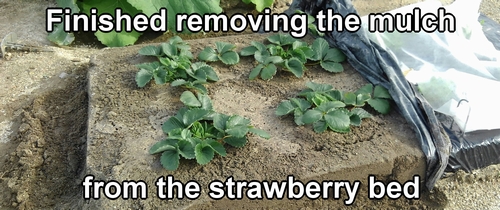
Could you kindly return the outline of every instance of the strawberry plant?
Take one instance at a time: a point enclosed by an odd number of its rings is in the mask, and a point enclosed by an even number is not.
[[[223,63],[227,65],[233,65],[238,63],[240,59],[239,56],[234,50],[236,46],[232,44],[224,42],[216,42],[216,49],[210,48],[212,47],[207,47],[199,53],[198,58],[200,60],[211,62],[219,61],[219,60]]]
[[[211,100],[208,95],[197,93],[197,95],[189,91],[184,91],[179,99],[186,106],[179,110],[175,116],[169,118],[162,126],[162,130],[167,134],[167,138],[153,145],[149,150],[150,154],[162,153],[160,161],[164,168],[168,170],[176,170],[179,165],[179,161],[181,157],[188,159],[196,159],[197,163],[204,165],[211,161],[216,153],[222,156],[226,156],[225,143],[238,148],[244,146],[247,142],[247,134],[252,133],[266,139],[270,138],[269,134],[250,125],[250,120],[240,116],[236,115],[231,116],[215,112],[213,108]]]
[[[276,110],[276,115],[281,116],[293,113],[295,122],[298,125],[312,124],[315,132],[321,133],[329,128],[336,132],[343,133],[350,132],[350,125],[360,126],[362,119],[371,117],[372,115],[362,108],[368,103],[373,109],[382,114],[387,114],[390,109],[390,105],[389,101],[391,97],[387,90],[383,87],[370,84],[364,86],[354,93],[350,92],[345,92],[338,90],[334,90],[332,86],[327,84],[321,84],[309,82],[305,84],[308,88],[302,91],[298,94],[299,98],[290,98],[280,103]]]
[[[294,38],[290,34],[281,34],[270,35],[267,39],[271,44],[265,45],[259,42],[252,41],[250,46],[243,48],[240,53],[241,56],[248,56],[253,55],[256,60],[259,64],[252,70],[249,76],[249,79],[254,79],[260,75],[261,79],[270,80],[276,73],[279,68],[292,73],[297,77],[302,77],[306,69],[305,66],[308,61],[312,61],[320,64],[323,69],[330,72],[342,72],[344,67],[339,63],[346,59],[345,55],[336,48],[330,48],[326,40],[319,38],[314,41],[312,45]]]
[[[143,87],[153,79],[155,80],[156,84],[160,84],[171,83],[171,86],[183,86],[203,93],[207,92],[206,88],[203,85],[211,81],[218,81],[219,79],[216,73],[212,67],[203,62],[198,62],[192,63],[193,56],[190,50],[190,46],[179,37],[175,36],[166,43],[163,43],[158,46],[147,46],[140,49],[138,54],[149,56],[153,56],[157,57],[159,61],[139,64],[136,66],[140,69],[136,76],[136,82],[139,87]]]

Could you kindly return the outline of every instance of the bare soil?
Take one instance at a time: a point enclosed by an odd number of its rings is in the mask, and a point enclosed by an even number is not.
[[[184,200],[166,201],[153,199],[155,187],[151,186],[148,201],[85,201],[82,197],[81,181],[84,175],[93,174],[100,179],[113,180],[137,179],[152,184],[158,176],[169,174],[160,166],[158,157],[146,154],[149,147],[164,136],[159,128],[164,120],[179,108],[178,97],[183,90],[174,88],[166,90],[166,86],[149,85],[146,89],[137,89],[134,79],[136,70],[132,65],[145,60],[136,54],[138,47],[114,49],[115,54],[84,47],[66,48],[53,47],[54,53],[12,52],[7,59],[0,59],[0,204],[0,209],[57,209],[104,208],[152,209],[160,207],[202,209],[219,209],[235,207],[278,209],[291,208],[295,209],[344,208],[343,200],[313,200],[264,202],[244,200],[240,201],[209,201],[202,199],[197,203]],[[275,118],[273,112],[279,101],[295,94],[304,86],[305,81],[327,82],[342,90],[353,90],[366,83],[348,64],[344,62],[345,72],[333,76],[312,67],[302,80],[285,73],[279,73],[271,82],[249,81],[245,78],[253,65],[251,59],[243,59],[241,64],[229,68],[215,65],[222,80],[208,87],[216,109],[229,114],[235,113],[250,118],[255,125],[265,129],[281,139],[265,140],[252,136],[248,145],[242,149],[229,148],[227,158],[218,157],[204,167],[189,161],[181,161],[181,168],[173,174],[181,181],[196,180],[203,186],[215,178],[223,180],[232,175],[236,179],[261,180],[293,174],[302,181],[328,179],[366,180],[366,174],[374,174],[382,180],[406,180],[414,174],[422,174],[422,155],[408,124],[394,111],[386,116],[379,116],[367,121],[347,135],[329,133],[315,134],[310,127],[296,127],[290,117]],[[500,207],[500,168],[495,165],[470,174],[463,172],[448,174],[438,182],[433,192],[424,192],[420,200],[368,200],[365,191],[360,192],[353,207],[371,209],[403,208],[409,209],[491,209]],[[52,45],[45,38],[45,8],[55,4],[50,1],[0,1],[0,37],[14,30],[19,36],[22,43],[37,45]],[[89,69],[106,66],[96,80],[97,96],[89,95]],[[499,21],[498,1],[493,0],[482,3],[482,11]],[[190,42],[194,52],[208,45],[213,45],[216,39],[201,39]],[[231,37],[231,42],[238,43],[240,47],[252,39],[261,39],[251,36]],[[289,1],[277,1],[275,11],[284,11]],[[351,165],[368,164],[363,171],[353,171]],[[370,1],[356,0],[355,3],[369,8]],[[384,160],[392,161],[389,168],[377,164]],[[386,11],[407,2],[401,2],[396,5],[387,5]],[[92,57],[93,54],[110,56],[104,58]],[[148,130],[135,129],[148,124]],[[87,134],[89,125],[96,129]],[[89,107],[89,99],[94,101],[94,107]],[[93,154],[87,154],[87,148],[92,148]],[[88,122],[90,114],[96,121]],[[394,160],[386,157],[403,156]],[[357,173],[359,177],[346,177]],[[333,168],[340,172],[331,174]],[[395,150],[405,154],[395,154]]]
[[[185,183],[191,179],[203,186],[204,192],[196,202],[185,199],[166,202],[157,198],[155,190],[150,190],[147,200],[132,201],[90,200],[87,208],[127,208],[139,206],[148,209],[156,207],[169,208],[203,208],[218,209],[224,206],[238,208],[242,206],[249,208],[263,207],[272,208],[296,208],[300,206],[343,206],[343,199],[337,200],[312,201],[308,199],[296,201],[282,200],[230,201],[226,199],[215,201],[208,199],[206,188],[212,180],[225,180],[231,175],[237,180],[283,180],[290,174],[305,182],[309,180],[361,180],[366,183],[368,174],[376,175],[378,179],[406,181],[416,174],[420,175],[424,172],[423,156],[407,123],[396,112],[368,120],[348,134],[329,132],[317,134],[308,126],[295,126],[292,117],[277,117],[274,113],[279,102],[295,95],[303,88],[306,81],[331,84],[337,88],[347,91],[355,91],[367,82],[346,63],[344,73],[333,74],[316,67],[310,67],[302,79],[296,78],[291,73],[280,72],[270,81],[248,80],[248,74],[255,64],[252,57],[242,58],[239,64],[230,67],[217,63],[212,64],[220,78],[218,82],[207,85],[215,110],[229,115],[237,114],[252,120],[253,125],[268,132],[273,138],[266,140],[253,136],[249,137],[249,143],[243,148],[228,148],[228,156],[223,158],[218,156],[209,164],[201,166],[192,161],[182,160],[180,168],[172,172],[164,170],[159,163],[159,156],[152,156],[147,153],[150,146],[165,137],[160,128],[167,118],[174,115],[181,106],[179,98],[184,89],[152,84],[144,88],[137,88],[134,78],[137,70],[134,64],[146,62],[148,58],[136,55],[141,46],[124,49],[112,49],[99,52],[93,57],[89,77],[90,82],[89,91],[90,96],[89,124],[87,164],[87,173],[95,175],[97,180],[143,180],[150,185],[148,189],[156,189],[154,183],[158,177],[171,175]],[[257,34],[188,41],[195,55],[206,46],[214,46],[216,41],[231,39],[238,46],[237,51],[249,44],[251,40],[263,42],[267,35]],[[373,205],[365,197],[362,191],[354,207],[365,207]],[[404,199],[389,203],[398,206],[413,205]]]

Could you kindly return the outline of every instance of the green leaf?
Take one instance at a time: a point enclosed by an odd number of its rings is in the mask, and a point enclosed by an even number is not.
[[[339,101],[326,101],[316,108],[318,110],[324,113],[326,113],[338,108],[342,108],[346,106],[343,102]]]
[[[237,47],[233,44],[232,44],[225,42],[216,42],[216,46],[217,50],[219,53],[219,54],[223,54],[232,50]]]
[[[148,56],[161,56],[162,52],[162,51],[161,47],[157,46],[146,46],[142,48],[137,52],[141,55]]]
[[[176,36],[171,37],[168,41],[169,43],[174,45],[179,49],[182,51],[189,51],[191,49],[188,43],[182,40],[182,38],[176,35]]]
[[[214,71],[213,67],[207,65],[200,68],[200,70],[203,70],[205,72],[207,80],[211,81],[215,81],[214,82],[219,80],[219,78],[215,71]]]
[[[373,108],[378,112],[382,114],[388,114],[390,110],[390,105],[388,100],[381,98],[373,98],[367,101],[369,105]]]
[[[238,54],[236,52],[232,51],[228,51],[220,55],[219,58],[224,64],[229,65],[234,65],[238,63],[239,63],[240,59]]]
[[[168,150],[176,150],[176,146],[172,144],[172,141],[168,140],[163,140],[156,143],[150,148],[149,153],[151,154],[155,154]]]
[[[54,30],[48,34],[47,39],[52,42],[60,46],[65,46],[71,44],[74,40],[75,38],[73,33],[69,33],[64,31],[64,25],[63,25],[65,20],[62,21],[64,22],[60,24],[56,24],[54,27]]]
[[[318,39],[315,39],[311,47],[312,47],[312,49],[315,53],[315,55],[311,57],[311,60],[315,61],[322,60],[325,55],[330,47],[328,43],[325,39],[321,38],[316,38]]]
[[[240,138],[245,136],[248,132],[249,130],[249,126],[247,125],[239,125],[235,126],[228,126],[228,129],[225,130],[226,133],[234,137]]]
[[[186,80],[182,79],[179,79],[175,80],[170,83],[172,87],[173,86],[174,87],[184,85],[188,83]]]
[[[154,72],[153,76],[156,84],[164,84],[168,81],[166,81],[167,77],[166,79],[168,72],[163,68],[159,68],[155,71]]]
[[[189,108],[184,106],[185,107],[180,108],[177,112],[175,116],[176,118],[180,120],[181,119],[182,119],[184,114],[189,110]]]
[[[262,69],[261,74],[261,78],[264,80],[268,80],[272,79],[275,74],[276,74],[277,70],[276,66],[273,64],[269,64]]]
[[[138,73],[136,75],[136,79],[135,79],[138,86],[139,87],[144,87],[153,77],[153,72],[145,69],[140,69]]]
[[[387,89],[381,86],[378,85],[376,86],[375,87],[373,95],[373,98],[377,98],[392,99],[392,98]]]
[[[192,124],[190,129],[185,129],[183,133],[184,138],[188,138],[191,136],[193,136],[199,138],[204,138],[205,131],[203,125],[199,122],[197,121]]]
[[[191,159],[195,158],[194,146],[188,141],[179,141],[178,144],[178,151],[181,156],[187,159]]]
[[[311,99],[310,99],[316,106],[320,106],[322,104],[328,101],[329,101],[328,98],[320,93],[315,93]]]
[[[74,40],[75,38],[73,33],[69,33],[64,31],[64,25],[66,20],[65,20],[63,16],[61,16],[62,20],[62,23],[54,25],[54,30],[48,34],[47,39],[52,42],[60,46],[63,46],[71,44]],[[63,8],[70,8],[71,10],[71,14],[79,13],[81,11],[76,3],[76,0],[56,0],[58,7]]]
[[[354,93],[357,95],[360,94],[369,94],[371,95],[373,91],[373,85],[369,83],[362,87]]]
[[[247,56],[254,55],[257,50],[258,52],[258,49],[254,46],[246,46],[248,47],[244,47],[240,52],[240,55],[243,56]]]
[[[162,129],[164,133],[168,133],[172,131],[172,130],[179,129],[183,129],[187,127],[176,117],[171,117],[162,125]]]
[[[360,126],[361,122],[361,120],[360,116],[356,115],[357,114],[353,114],[349,117],[350,119],[350,121],[351,125],[358,126]]]
[[[153,14],[158,13],[159,9],[163,7],[167,9],[167,29],[171,31],[175,31],[176,25],[176,14],[191,14],[195,13],[203,16],[205,14],[218,14],[222,12],[222,8],[220,6],[220,0],[184,0],[180,1],[164,0],[150,0],[146,2],[142,0],[127,0],[130,4],[142,12],[149,17]],[[188,31],[185,26],[182,31]],[[116,1],[111,1],[109,2],[113,3]],[[111,7],[114,9],[115,7]]]
[[[294,50],[303,48],[304,49],[310,49],[312,53],[312,50],[307,43],[299,40],[295,40],[292,44],[292,49]]]
[[[344,95],[344,103],[348,105],[355,105],[356,103],[356,95],[354,93],[350,92],[346,92]]]
[[[260,63],[265,63],[265,59],[270,56],[269,52],[267,51],[256,51],[254,55],[255,60],[259,62]]]
[[[179,165],[179,161],[180,157],[178,152],[176,148],[175,150],[168,150],[162,153],[161,158],[160,156],[160,161],[164,168],[168,170],[173,171],[177,169]]]
[[[281,33],[277,33],[279,34],[275,34],[267,37],[268,41],[272,43],[280,46],[284,46],[289,45],[293,43],[297,40],[291,36],[292,35]]]
[[[214,140],[210,139],[208,140],[206,140],[205,143],[209,146],[216,152],[223,157],[227,155],[224,146],[220,143]]]
[[[172,59],[176,56],[178,55],[178,51],[177,46],[171,43],[163,43],[160,45],[163,53],[168,57]]]
[[[190,91],[184,91],[181,95],[180,99],[183,104],[190,107],[200,107],[201,105],[201,103],[194,94]]]
[[[330,90],[332,91],[327,91],[326,94],[327,95],[333,100],[343,101],[344,99],[343,97],[344,93],[342,91],[338,90]]]
[[[294,112],[294,121],[297,125],[301,126],[299,125],[303,125],[306,124],[302,121],[303,117],[303,113],[304,115],[303,111],[302,111],[299,109],[295,109]]]
[[[183,129],[181,132],[181,139],[185,140],[193,136],[193,132],[196,132],[197,128],[201,127],[202,132],[203,132],[203,128],[199,122],[195,122],[195,124],[194,122],[191,128],[191,130],[189,129]],[[192,133],[191,131],[192,129],[193,131]]]
[[[195,148],[195,155],[196,159],[199,164],[204,165],[211,161],[213,159],[214,155],[214,150],[208,145],[202,143],[204,142],[197,144]]]
[[[312,106],[312,104],[306,100],[302,98],[290,98],[289,100],[294,103],[298,108],[299,106],[299,110],[303,112],[304,112]]]
[[[315,52],[306,44],[306,46],[299,47],[295,50],[299,50],[303,52],[303,53],[306,57],[308,59],[312,58],[314,56]]]
[[[225,128],[231,128],[237,126],[249,126],[250,122],[251,121],[241,116],[237,115],[230,116],[226,124],[227,127]]]
[[[213,48],[209,47],[205,47],[198,55],[198,59],[201,60],[214,62],[219,60],[217,53]]]
[[[257,51],[261,52],[265,52],[267,48],[266,45],[263,44],[263,43],[255,41],[251,41],[251,43],[250,44],[255,47],[256,47]]]
[[[218,113],[213,116],[213,124],[216,129],[222,132],[224,132],[226,130],[226,126],[227,122],[228,121],[230,117],[224,114]]]
[[[127,14],[133,17],[137,15],[140,11],[133,6],[126,0],[105,1],[97,0],[88,0],[81,2],[81,8],[83,12],[90,16],[90,9],[95,7],[98,11],[97,15],[99,16],[104,13],[111,14],[115,14],[115,8],[119,8],[122,10],[122,14]],[[125,23],[124,25],[122,21],[121,25],[122,31],[120,32],[115,31],[107,32],[103,32],[99,31],[95,32],[95,35],[101,43],[109,47],[120,47],[134,44],[142,33],[133,30],[133,26],[131,32],[126,32]],[[117,25],[115,21],[112,22]]]
[[[273,56],[275,56],[282,57],[280,56],[284,54],[284,51],[282,47],[277,45],[268,45],[268,49],[269,53]]]
[[[315,92],[323,92],[328,91],[333,89],[333,86],[328,84],[323,84],[312,82],[308,82],[307,81],[306,86]]]
[[[193,123],[204,118],[210,111],[208,110],[197,108],[187,110],[183,117],[183,124],[187,126],[189,126]]]
[[[170,69],[174,69],[177,68],[178,65],[177,62],[176,62],[171,59],[167,57],[159,57],[159,60],[162,65],[165,66]]]
[[[178,56],[188,58],[186,59],[192,60],[194,57],[190,50],[189,49],[189,45],[187,50],[182,48],[180,48],[184,45],[179,46],[178,44],[177,49],[181,50],[180,51],[178,54]]]
[[[329,72],[336,73],[343,72],[344,70],[342,64],[330,61],[320,61],[320,66],[324,69]]]
[[[196,145],[201,143],[204,141],[200,139],[195,137],[192,137],[185,140],[187,141],[191,144],[193,149],[193,153],[194,153],[194,149]]]
[[[302,117],[302,122],[306,124],[310,124],[316,122],[322,118],[323,117],[323,113],[320,111],[312,109],[313,110],[310,110],[306,111]]]
[[[213,110],[213,107],[212,102],[209,96],[205,94],[197,94],[198,96],[198,98],[201,104],[201,108],[207,110]]]
[[[287,69],[291,72],[297,77],[302,77],[303,73],[303,65],[301,61],[299,59],[295,58],[291,58],[287,60],[285,60],[285,65]]]
[[[289,51],[290,55],[294,58],[298,59],[302,64],[305,64],[307,62],[307,58],[304,52],[300,50],[292,50],[294,51]]]
[[[259,136],[265,139],[269,139],[270,137],[270,135],[268,133],[261,129],[258,129],[253,127],[249,129],[249,133],[250,132]]]
[[[370,118],[373,116],[365,110],[361,108],[355,108],[350,111],[353,114],[357,115],[362,119],[366,118]]]
[[[261,70],[262,70],[264,66],[263,64],[260,64],[258,65],[254,68],[252,70],[249,75],[249,79],[252,80],[256,78],[261,72]]]
[[[324,120],[320,120],[313,123],[313,130],[317,133],[321,133],[325,131],[328,127],[326,122]]]
[[[201,93],[205,94],[207,93],[207,89],[201,84],[195,84],[187,88],[192,88],[196,90]]]
[[[350,126],[351,122],[350,117],[346,112],[347,111],[342,110],[338,109],[340,110],[335,110],[330,112],[323,116],[329,128],[336,132],[343,133],[349,132],[350,130]]]
[[[269,56],[265,58],[263,63],[267,65],[268,64],[272,63],[273,64],[279,64],[283,62],[284,61],[282,57],[278,56]]]
[[[243,147],[247,142],[247,140],[246,136],[239,138],[233,136],[229,136],[231,137],[224,138],[224,142],[234,147],[239,148]]]
[[[197,69],[193,69],[194,72],[190,71],[192,72],[187,71],[189,75],[193,78],[198,81],[206,81],[207,77],[207,76],[204,70]]]
[[[238,115],[234,115],[230,117],[229,118],[226,123],[226,127],[225,132],[234,137],[239,138],[244,137],[247,133],[249,129],[250,120],[247,119]]]
[[[339,63],[345,61],[346,59],[346,57],[343,52],[336,48],[332,48],[328,49],[324,57],[323,56],[323,61],[331,61]]]
[[[291,101],[287,100],[282,102],[278,105],[278,106],[275,113],[276,115],[281,116],[286,115],[292,112],[293,112],[296,107],[293,105]]]
[[[364,106],[367,101],[371,98],[371,95],[369,94],[358,94],[356,97],[356,106]]]

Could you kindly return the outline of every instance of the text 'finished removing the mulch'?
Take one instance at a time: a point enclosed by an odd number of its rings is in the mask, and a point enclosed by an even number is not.
[[[312,180],[305,183],[295,179],[294,175],[289,175],[285,180],[257,181],[236,180],[231,176],[224,181],[218,180],[214,180],[208,184],[208,196],[212,199],[217,200],[225,198],[232,200],[247,198],[251,200],[274,199],[288,199],[292,200],[305,199],[343,199],[345,205],[352,205],[355,201],[361,186],[361,181],[355,181],[353,182],[341,180],[324,180],[320,181]],[[114,180],[107,181],[95,180],[93,175],[87,175],[82,182],[84,189],[84,199],[100,199],[104,197],[108,199],[148,199],[148,184],[141,180],[136,181],[132,180],[119,182]],[[419,190],[420,177],[416,174],[413,179],[401,184],[397,181],[384,182],[377,180],[375,176],[371,175],[367,179],[367,195],[369,199],[381,199],[385,197],[392,199],[406,198],[407,199],[420,199],[420,188]],[[192,200],[201,198],[202,186],[197,181],[193,180],[184,183],[175,179],[171,174],[165,177],[159,177],[154,184],[157,198],[164,200],[179,199],[188,199]]]
[[[316,15],[308,14],[298,11],[292,15],[272,13],[268,7],[263,12],[256,15],[239,13],[229,16],[225,13],[217,14],[175,14],[175,32],[182,32],[186,30],[193,32],[227,32],[231,30],[235,32],[242,32],[248,28],[255,32],[276,32],[280,31],[289,32],[294,38],[303,38],[307,33],[309,24],[317,21],[317,32],[327,32],[338,31],[357,32],[361,27],[361,18],[356,14],[350,14],[343,16],[332,9],[321,10]],[[134,31],[143,32],[149,30],[164,32],[168,29],[167,22],[167,8],[160,8],[158,12],[150,16],[140,13],[134,16],[122,12],[122,8],[117,8],[114,15],[106,13],[100,14],[96,8],[90,9],[90,13],[74,13],[68,8],[48,8],[46,18],[46,31],[51,32],[55,29],[54,25],[64,23],[64,32],[94,32],[99,31],[103,32],[122,31],[130,32]],[[423,13],[420,8],[415,8],[412,12],[407,14],[373,13],[368,16],[368,28],[370,32],[392,32],[396,30],[400,32],[432,32],[436,31],[443,32],[448,31],[453,33],[456,29],[455,16],[441,7],[435,13]],[[124,22],[124,24],[115,24]]]

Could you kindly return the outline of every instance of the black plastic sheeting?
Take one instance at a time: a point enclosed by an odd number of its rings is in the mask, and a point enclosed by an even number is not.
[[[382,85],[388,89],[402,115],[409,123],[416,132],[422,150],[426,158],[427,167],[425,185],[428,190],[432,190],[437,180],[441,178],[444,172],[457,170],[461,168],[468,171],[500,162],[500,130],[494,135],[477,134],[469,134],[463,135],[451,129],[438,119],[432,108],[414,86],[408,83],[393,57],[377,45],[369,40],[365,30],[360,30],[356,32],[339,32],[335,31],[327,33],[324,37],[330,45],[341,49],[347,57],[348,62],[368,81],[376,85]],[[294,0],[286,13],[291,14],[298,10],[305,12],[313,16],[317,15],[319,11],[330,8],[344,17],[351,13],[358,14],[350,0]],[[500,28],[491,20],[482,16],[484,20],[483,27],[488,28],[485,33],[489,40],[495,43],[495,47],[500,48]]]

